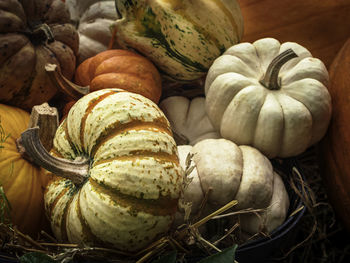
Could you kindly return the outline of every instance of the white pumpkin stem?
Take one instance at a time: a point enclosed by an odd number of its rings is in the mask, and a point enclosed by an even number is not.
[[[61,92],[70,97],[71,99],[76,100],[89,93],[90,90],[90,86],[87,86],[83,87],[76,84],[75,84],[63,76],[61,72],[56,64],[49,64],[49,63],[45,65],[45,69],[51,80]]]
[[[89,168],[89,160],[85,160],[77,162],[55,157],[50,154],[44,147],[40,141],[39,136],[39,127],[36,127],[28,129],[21,134],[21,140],[26,152],[34,161],[38,165],[55,174],[68,179],[72,181],[76,185],[80,185],[88,178]]]
[[[272,60],[267,69],[264,77],[260,81],[261,84],[267,88],[271,90],[279,90],[280,88],[278,76],[281,68],[285,63],[292,59],[299,56],[291,49],[287,49]]]

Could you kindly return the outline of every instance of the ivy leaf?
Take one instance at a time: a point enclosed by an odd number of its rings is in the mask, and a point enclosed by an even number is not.
[[[20,263],[57,263],[56,261],[49,256],[43,253],[37,252],[29,252],[31,253],[27,253],[20,257]]]
[[[154,263],[175,263],[176,261],[177,252],[175,251],[174,251],[170,253],[166,255],[165,255],[158,259],[154,261],[151,262]]]
[[[215,254],[201,260],[199,263],[233,263],[235,258],[235,252],[237,248],[237,244],[233,246],[226,249],[221,252]]]

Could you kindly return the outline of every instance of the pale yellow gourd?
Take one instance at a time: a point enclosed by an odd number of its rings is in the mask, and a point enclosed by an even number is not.
[[[45,206],[55,237],[62,242],[77,243],[84,246],[96,246],[103,245],[125,251],[135,251],[143,248],[159,237],[166,234],[173,221],[182,184],[183,172],[179,164],[176,145],[167,119],[155,103],[140,95],[117,89],[105,89],[90,93],[76,102],[57,130],[51,155],[39,149],[35,151],[40,153],[36,161],[48,170],[57,174],[56,179],[50,182],[46,189],[45,198]],[[35,145],[36,140],[30,137],[28,142]]]

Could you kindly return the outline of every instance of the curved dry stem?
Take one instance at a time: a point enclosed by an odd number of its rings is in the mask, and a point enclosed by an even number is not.
[[[260,81],[261,84],[267,88],[271,90],[276,90],[280,89],[278,78],[279,72],[282,66],[287,62],[292,59],[299,56],[291,49],[287,49],[272,60],[267,69],[266,72],[265,76]]]
[[[80,185],[87,179],[89,171],[89,164],[87,159],[82,162],[76,162],[60,158],[54,157],[47,151],[41,143],[39,137],[39,128],[37,127],[27,129],[21,135],[21,140],[27,154],[33,159],[36,164],[57,175],[68,179],[72,181],[75,185]]]
[[[51,80],[57,88],[59,90],[69,97],[74,100],[77,100],[90,92],[90,86],[87,86],[83,87],[76,84],[75,84],[63,76],[58,67],[56,64],[49,64],[49,63],[45,65],[45,69]]]

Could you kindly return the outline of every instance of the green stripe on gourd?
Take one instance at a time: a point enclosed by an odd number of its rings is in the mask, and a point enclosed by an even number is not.
[[[197,79],[205,75],[213,61],[225,51],[229,47],[239,42],[242,32],[242,25],[240,9],[235,8],[238,3],[235,2],[228,4],[223,0],[219,0],[211,2],[204,0],[198,0],[193,2],[183,1],[165,1],[157,0],[153,1],[135,0],[122,0],[116,2],[117,12],[120,14],[121,18],[117,20],[117,40],[122,47],[136,50],[152,60],[162,73],[172,79],[180,81],[189,81]],[[210,14],[210,16],[203,14]]]

